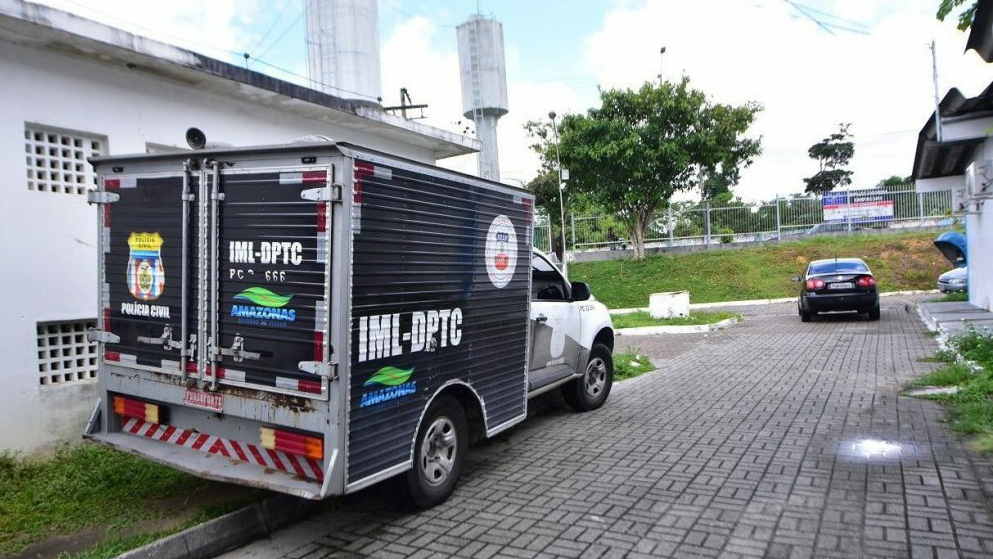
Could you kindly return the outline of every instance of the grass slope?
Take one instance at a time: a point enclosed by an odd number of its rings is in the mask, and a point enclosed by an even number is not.
[[[143,459],[92,444],[84,444],[60,449],[53,458],[46,460],[20,460],[8,454],[0,454],[0,551],[0,557],[14,556],[34,544],[49,542],[25,554],[31,557],[68,557],[93,546],[108,549],[102,556],[115,556],[128,547],[145,543],[151,538],[180,530],[193,522],[215,517],[261,499],[270,492],[207,481]]]
[[[715,249],[693,253],[678,253],[651,255],[640,261],[629,259],[569,264],[570,279],[589,283],[596,298],[611,308],[645,307],[651,293],[689,290],[692,303],[791,297],[796,296],[797,286],[791,279],[800,273],[807,262],[814,259],[838,257],[859,257],[866,261],[876,276],[882,291],[919,290],[934,289],[937,276],[952,267],[931,242],[938,232],[924,231],[904,234],[880,234],[845,236],[825,236],[741,249]]]

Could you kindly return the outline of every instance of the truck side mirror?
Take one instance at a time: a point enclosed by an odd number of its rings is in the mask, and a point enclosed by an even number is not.
[[[572,299],[575,301],[585,301],[590,299],[591,293],[589,286],[583,282],[571,282]]]

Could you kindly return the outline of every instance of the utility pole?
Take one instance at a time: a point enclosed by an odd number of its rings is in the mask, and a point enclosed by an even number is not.
[[[556,113],[552,110],[548,115],[552,123],[555,143],[556,157],[556,163],[558,170],[558,189],[560,205],[561,238],[562,248],[562,273],[568,281],[568,254],[566,242],[565,227],[563,193],[565,186],[559,153],[559,140],[556,121]]]
[[[943,137],[940,114],[940,104],[938,80],[937,62],[936,57],[936,44],[934,39],[930,44],[930,48],[932,56],[932,63],[934,92],[935,114],[936,138],[939,143],[941,142]]]

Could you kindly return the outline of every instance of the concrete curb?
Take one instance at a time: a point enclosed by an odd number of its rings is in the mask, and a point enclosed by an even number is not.
[[[717,330],[729,327],[739,322],[737,318],[730,318],[712,324],[698,325],[664,326],[653,326],[624,328],[615,330],[615,334],[619,336],[638,336],[649,335],[672,334],[703,333]]]
[[[249,543],[316,511],[321,507],[321,501],[311,501],[287,495],[277,495],[228,514],[203,523],[120,555],[115,559],[207,559]]]
[[[783,298],[733,301],[690,304],[690,309],[699,309],[718,308],[738,306],[755,306],[796,301],[796,297]],[[880,297],[908,295],[937,294],[940,292],[936,290],[914,290],[891,292],[880,293]],[[646,312],[650,311],[648,307],[632,308],[610,309],[609,314],[629,314],[641,311]]]

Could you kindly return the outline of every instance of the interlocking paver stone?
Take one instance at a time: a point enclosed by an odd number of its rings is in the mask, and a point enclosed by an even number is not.
[[[737,308],[747,319],[735,327],[707,334],[617,338],[618,349],[635,347],[650,356],[659,371],[615,385],[607,406],[592,413],[576,414],[554,405],[495,441],[474,446],[460,485],[448,503],[424,512],[398,510],[392,485],[375,488],[316,518],[314,536],[281,555],[288,558],[375,556],[523,558],[595,557],[848,558],[993,557],[993,517],[988,499],[993,488],[993,463],[972,453],[941,423],[945,413],[936,403],[900,396],[904,383],[937,367],[923,360],[938,349],[913,311],[914,297],[884,298],[882,320],[875,322],[836,316],[801,324],[792,303]],[[262,557],[280,533],[270,542],[260,542],[224,557]]]

